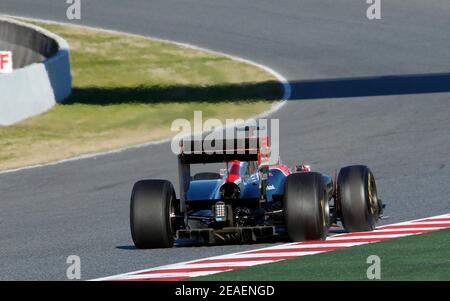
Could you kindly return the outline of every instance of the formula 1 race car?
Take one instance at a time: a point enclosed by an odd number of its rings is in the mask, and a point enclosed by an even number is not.
[[[273,238],[284,238],[292,241],[319,240],[325,238],[331,225],[340,221],[347,232],[369,231],[374,229],[376,223],[382,215],[383,205],[377,194],[375,179],[370,169],[362,165],[344,167],[334,177],[312,171],[308,165],[296,165],[293,172],[288,166],[267,159],[270,149],[268,138],[246,134],[244,138],[222,141],[220,152],[210,150],[204,143],[204,134],[199,140],[191,136],[180,141],[180,152],[178,158],[180,194],[178,199],[172,184],[165,180],[141,180],[134,185],[131,198],[130,219],[132,238],[136,247],[142,249],[172,247],[175,241],[190,241],[202,244],[239,243],[246,243]],[[202,172],[191,176],[191,164],[223,163],[226,167],[220,172]]]

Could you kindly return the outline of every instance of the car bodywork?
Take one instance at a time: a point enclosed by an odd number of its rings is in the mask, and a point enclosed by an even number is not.
[[[180,191],[181,202],[186,219],[183,227],[177,230],[176,238],[180,240],[186,239],[205,244],[210,244],[230,242],[249,242],[280,237],[284,237],[286,233],[283,217],[283,198],[286,178],[294,172],[310,172],[311,168],[307,165],[298,165],[293,168],[280,163],[278,159],[262,158],[263,150],[270,148],[268,136],[250,136],[251,131],[248,130],[244,139],[233,141],[231,148],[225,149],[220,153],[208,154],[204,146],[204,138],[196,141],[193,137],[181,142],[182,150],[178,156]],[[190,164],[206,164],[220,162],[227,165],[216,177],[207,179],[196,179],[190,173]],[[327,175],[322,175],[327,189],[327,200],[332,199],[333,189],[333,178]],[[185,144],[199,145],[203,145],[200,151],[192,152],[182,149]],[[327,201],[327,212],[331,211]]]
[[[287,165],[279,164],[268,166],[265,184],[265,197],[261,197],[261,171],[256,161],[240,161],[234,160],[227,163],[227,167],[219,179],[209,179],[191,180],[186,195],[186,206],[192,230],[178,230],[178,238],[196,240],[202,243],[210,243],[225,242],[229,240],[244,240],[244,242],[272,238],[286,235],[282,213],[282,199],[284,192],[285,180],[293,171]],[[329,189],[330,199],[332,191],[332,180],[330,176],[323,175]],[[295,172],[311,172],[309,166],[296,166]],[[217,215],[217,205],[225,206],[225,211],[223,215]],[[228,192],[228,197],[223,196]],[[218,239],[217,234],[221,234]]]

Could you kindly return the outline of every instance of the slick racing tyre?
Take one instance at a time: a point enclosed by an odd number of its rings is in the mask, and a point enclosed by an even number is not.
[[[285,183],[284,206],[284,213],[288,236],[293,241],[318,240],[323,239],[327,236],[328,230],[329,216],[325,216],[328,210],[329,203],[326,197],[325,185],[321,174],[314,172],[306,172],[302,173],[295,173],[288,176]]]
[[[344,228],[349,232],[354,232],[369,231],[374,229],[379,216],[379,204],[374,176],[368,167],[360,165],[346,167],[341,169],[338,176],[337,191],[337,203],[338,209]]]
[[[175,213],[175,202],[176,202],[174,189],[171,183],[165,180],[144,180],[138,182],[134,185],[131,198],[130,213],[130,223],[132,238],[135,245],[139,249],[162,248],[169,248],[173,246],[174,242],[174,226],[171,218]]]

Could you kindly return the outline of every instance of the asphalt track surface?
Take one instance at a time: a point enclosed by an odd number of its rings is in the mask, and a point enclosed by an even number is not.
[[[365,1],[299,0],[272,1],[266,0],[227,1],[215,0],[153,1],[85,0],[80,23],[90,25],[190,43],[250,59],[274,69],[290,80],[293,91],[291,101],[272,116],[281,120],[281,155],[285,163],[290,165],[300,161],[311,164],[316,170],[327,172],[348,164],[361,163],[369,165],[377,177],[379,193],[388,205],[389,223],[436,215],[450,212],[450,54],[450,17],[450,2],[446,0],[382,1],[382,21],[368,21]],[[128,221],[130,192],[134,182],[141,178],[165,178],[177,183],[175,157],[169,152],[169,143],[99,157],[0,175],[0,280],[66,280],[67,255],[80,255],[83,280],[199,258],[263,247],[264,245],[243,246],[174,248],[169,250],[135,250],[132,246]],[[67,22],[65,1],[41,0],[1,0],[0,13],[63,21]]]

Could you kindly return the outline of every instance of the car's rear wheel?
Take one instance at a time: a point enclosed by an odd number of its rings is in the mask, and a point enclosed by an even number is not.
[[[176,212],[175,200],[175,194],[173,186],[169,181],[163,180],[143,180],[138,182],[134,185],[131,198],[130,215],[130,222],[132,238],[135,245],[139,249],[162,248],[168,248],[173,246],[174,240],[174,230],[173,219]]]
[[[328,221],[329,217],[325,216],[329,205],[327,200],[324,182],[321,174],[314,172],[307,172],[303,173],[295,173],[288,176],[285,183],[284,206],[284,213],[288,236],[293,241],[316,240],[324,239],[327,235],[329,226]]]
[[[359,165],[345,167],[341,169],[338,176],[337,191],[337,205],[341,220],[346,231],[353,232],[369,231],[374,229],[379,216],[379,205],[375,181],[373,174],[367,166]]]

